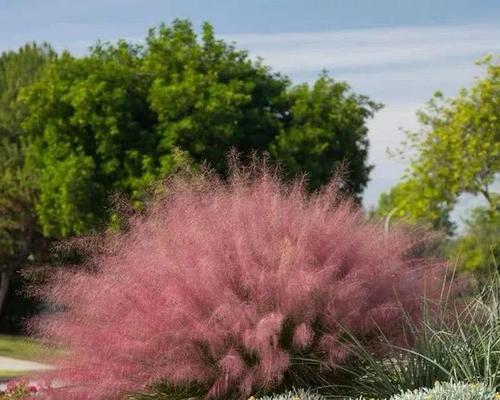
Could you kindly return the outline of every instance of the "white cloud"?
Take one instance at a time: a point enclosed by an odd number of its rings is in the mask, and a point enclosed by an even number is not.
[[[411,129],[418,127],[414,109],[418,108],[418,104],[389,104],[378,113],[376,117],[368,122],[370,145],[369,162],[375,166],[370,175],[371,180],[364,194],[364,201],[366,205],[375,205],[381,192],[386,191],[397,182],[403,173],[407,165],[404,161],[389,156],[387,150],[389,149],[394,150],[399,147],[403,136],[400,128]]]
[[[433,63],[444,58],[467,58],[472,54],[481,54],[489,51],[498,50],[500,34],[500,26],[488,25],[466,25],[464,26],[438,27],[408,27],[321,32],[269,34],[246,34],[224,35],[226,39],[236,42],[238,46],[249,49],[279,70],[291,73],[322,69],[338,69],[368,67],[378,67],[397,64],[408,65],[415,63],[429,62]]]
[[[225,39],[236,42],[237,47],[248,49],[252,57],[262,57],[265,63],[277,70],[289,74],[294,80],[311,82],[322,69],[328,69],[335,78],[349,82],[355,91],[369,95],[375,100],[385,103],[385,107],[369,122],[370,152],[370,162],[375,165],[370,182],[364,194],[365,205],[375,205],[380,193],[387,190],[398,181],[405,169],[404,163],[390,158],[385,149],[397,147],[405,137],[400,128],[415,129],[418,125],[415,114],[432,95],[434,91],[441,90],[447,95],[455,95],[460,88],[471,84],[475,76],[480,75],[481,71],[473,62],[487,53],[500,53],[500,25],[458,25],[436,27],[407,27],[303,33],[259,34],[224,35]],[[464,213],[460,211],[455,218]],[[462,204],[458,209],[465,209]]]

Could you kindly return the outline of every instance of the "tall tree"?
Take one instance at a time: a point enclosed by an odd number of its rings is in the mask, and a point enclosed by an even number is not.
[[[159,118],[157,128],[160,139],[160,146],[168,150],[173,145],[187,151],[196,163],[207,161],[218,171],[224,173],[226,169],[225,153],[234,147],[245,155],[253,150],[266,150],[274,138],[278,136],[283,128],[283,121],[290,109],[286,91],[290,84],[288,79],[272,72],[259,62],[255,63],[250,60],[246,52],[241,51],[214,37],[213,28],[208,24],[204,24],[201,39],[197,37],[188,21],[176,21],[171,27],[163,25],[157,30],[152,30],[148,35],[143,67],[145,73],[154,76],[149,93],[151,108]]]
[[[347,161],[353,174],[348,176],[353,194],[359,195],[367,183],[369,168],[366,164],[367,142],[366,120],[379,107],[365,97],[352,94],[346,84],[335,82],[324,74],[312,88],[304,84],[293,89],[289,79],[273,72],[261,63],[251,61],[246,52],[215,38],[212,27],[207,23],[198,37],[189,21],[177,20],[170,26],[164,25],[150,31],[143,47],[121,41],[116,45],[97,44],[86,57],[76,58],[67,53],[56,59],[45,70],[41,79],[22,92],[22,104],[29,111],[23,122],[27,143],[26,162],[36,174],[37,189],[36,212],[45,236],[63,237],[82,233],[106,220],[107,198],[112,191],[119,191],[139,200],[146,187],[182,164],[199,165],[206,162],[222,174],[226,173],[226,154],[232,147],[245,156],[253,151],[268,152],[291,174],[306,172],[314,189],[327,181],[338,162]]]
[[[288,175],[292,175],[307,171],[311,188],[316,189],[330,179],[335,169],[343,163],[348,165],[346,178],[351,193],[359,196],[366,185],[371,167],[367,163],[368,143],[366,122],[381,106],[368,98],[351,92],[347,83],[335,81],[323,72],[312,86],[301,84],[291,89],[288,94],[290,104],[289,121],[286,127],[270,146],[271,154],[282,162]]]
[[[431,223],[434,227],[450,229],[449,214],[453,209],[460,195],[465,193],[481,196],[485,201],[491,214],[496,213],[499,207],[498,198],[491,189],[498,180],[500,169],[500,63],[490,55],[480,62],[486,69],[486,74],[469,89],[464,89],[454,98],[446,99],[438,92],[423,111],[418,114],[421,128],[418,132],[408,132],[408,141],[413,158],[410,158],[410,166],[402,181],[380,198],[379,213],[384,214],[392,213],[397,216],[403,217],[411,222],[424,221]]]
[[[35,196],[33,189],[34,180],[29,170],[24,163],[24,143],[21,126],[21,122],[26,116],[26,109],[19,104],[18,97],[21,90],[30,85],[37,79],[41,70],[54,55],[49,45],[43,45],[30,44],[21,48],[16,52],[5,52],[0,57],[0,315],[12,279],[16,270],[23,266],[27,262],[28,256],[34,252],[35,245],[40,239],[37,219],[34,208]]]
[[[137,68],[137,49],[121,42],[117,47],[95,47],[89,56],[78,59],[66,53],[51,63],[44,72],[42,78],[22,94],[22,102],[30,111],[23,123],[27,141],[26,162],[36,172],[37,192],[36,211],[45,236],[56,238],[83,233],[104,217],[106,197],[110,191],[127,189],[132,193],[137,187],[136,181],[150,172],[150,160],[156,158],[154,131],[155,115],[148,109],[147,98],[148,79],[141,75]]]

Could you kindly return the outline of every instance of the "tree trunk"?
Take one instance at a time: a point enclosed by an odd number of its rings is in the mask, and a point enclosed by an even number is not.
[[[14,274],[24,263],[29,253],[28,250],[28,242],[19,253],[15,256],[9,260],[7,262],[0,270],[0,315],[1,317],[3,308],[8,292],[11,280]]]
[[[34,238],[33,230],[34,224],[33,220],[28,220],[27,224],[22,236],[26,239],[25,240],[18,253],[5,260],[5,264],[0,266],[0,317],[2,314],[4,304],[7,297],[9,288],[12,278],[16,272],[22,267],[30,253],[30,249],[32,245]]]
[[[7,296],[8,290],[10,285],[10,281],[12,277],[12,271],[8,270],[5,270],[0,273],[0,317],[2,314],[3,306]]]

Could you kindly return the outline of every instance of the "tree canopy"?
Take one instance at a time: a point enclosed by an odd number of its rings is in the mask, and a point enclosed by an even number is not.
[[[348,162],[350,172],[347,178],[352,193],[359,197],[368,180],[366,121],[379,106],[365,97],[351,93],[348,86],[323,74],[311,87],[307,85],[292,86],[289,79],[250,59],[246,52],[215,38],[212,27],[206,23],[198,37],[189,21],[177,20],[170,26],[164,25],[150,31],[144,45],[135,45],[122,41],[115,45],[98,43],[86,56],[78,58],[66,53],[54,59],[35,83],[22,92],[20,103],[28,111],[22,123],[27,142],[26,161],[36,173],[37,190],[36,211],[45,236],[63,237],[84,232],[106,218],[109,193],[121,192],[138,201],[147,186],[185,163],[197,167],[205,162],[222,174],[226,174],[226,154],[233,148],[244,157],[254,151],[269,153],[273,160],[280,162],[285,173],[291,176],[306,172],[313,190],[328,181],[339,163]]]
[[[0,55],[0,313],[15,271],[24,265],[29,255],[44,247],[43,241],[40,236],[34,207],[36,198],[34,176],[25,163],[25,142],[21,123],[26,116],[26,109],[19,104],[18,97],[22,90],[35,82],[38,78],[44,66],[55,56],[49,45],[28,44],[20,48],[18,52],[7,52]]]
[[[342,162],[347,162],[347,180],[352,193],[359,196],[366,185],[371,167],[366,162],[368,154],[368,130],[365,123],[381,106],[364,96],[350,93],[348,84],[335,81],[324,72],[313,85],[301,84],[291,89],[288,94],[291,103],[290,122],[285,129],[271,144],[271,154],[286,166],[285,172],[292,175],[308,170],[311,187],[317,188],[329,180],[335,167]]]
[[[500,212],[493,212],[487,207],[477,207],[472,209],[468,217],[465,222],[465,233],[451,242],[449,246],[448,253],[451,257],[457,260],[460,268],[464,270],[473,271],[490,272],[498,268],[498,262],[500,259]],[[497,194],[496,201],[500,201]]]
[[[498,212],[498,200],[491,188],[497,182],[500,169],[500,64],[491,57],[487,57],[480,64],[485,66],[486,74],[475,82],[471,89],[464,89],[455,97],[447,100],[439,91],[418,115],[421,128],[418,132],[408,132],[408,142],[412,155],[407,172],[399,184],[392,188],[390,192],[381,196],[378,212],[386,215],[392,210],[394,214],[411,222],[426,221],[436,227],[452,231],[449,216],[460,196],[465,193],[482,196],[488,205],[489,213]]]
[[[500,248],[500,195],[494,191],[498,188],[500,168],[500,64],[490,56],[478,63],[486,68],[486,73],[469,89],[463,89],[456,97],[447,99],[439,92],[435,94],[425,109],[418,114],[421,129],[416,132],[408,132],[408,143],[411,153],[409,167],[403,179],[388,192],[381,195],[376,213],[387,218],[399,218],[411,224],[425,224],[444,231],[450,235],[446,248],[448,257],[458,262],[461,270],[492,270],[498,260]],[[471,210],[465,222],[465,230],[457,237],[451,237],[455,232],[455,226],[450,219],[450,214],[463,194],[473,195],[483,200],[484,205]]]

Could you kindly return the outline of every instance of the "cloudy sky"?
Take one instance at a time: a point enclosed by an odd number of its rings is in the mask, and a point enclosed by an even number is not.
[[[203,0],[89,0],[78,2],[67,0],[0,0],[0,51],[14,49],[28,41],[49,41],[58,49],[67,49],[79,55],[98,39],[112,41],[121,38],[137,41],[144,37],[148,28],[175,18],[190,18],[198,28],[203,21],[211,22],[219,35],[258,56],[278,71],[286,73],[296,82],[313,81],[322,68],[328,70],[335,79],[348,81],[355,91],[368,95],[385,106],[369,124],[371,144],[370,160],[375,166],[365,196],[365,205],[374,205],[380,193],[396,183],[406,165],[387,156],[386,148],[396,148],[403,138],[402,129],[416,128],[415,113],[437,89],[454,96],[461,87],[470,85],[481,71],[473,62],[488,52],[500,53],[500,0]]]

